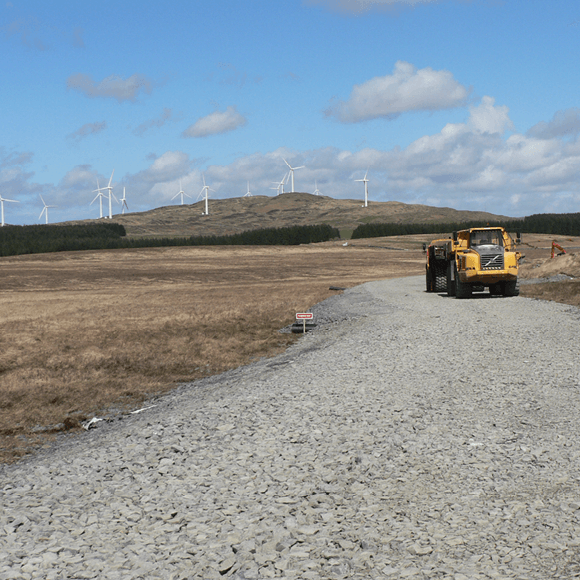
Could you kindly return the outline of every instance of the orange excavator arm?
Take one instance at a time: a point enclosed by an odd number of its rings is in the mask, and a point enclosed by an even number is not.
[[[557,255],[565,254],[567,254],[566,253],[565,249],[554,241],[552,242],[551,257],[552,258],[554,257],[555,249],[561,250],[559,251],[561,252]]]

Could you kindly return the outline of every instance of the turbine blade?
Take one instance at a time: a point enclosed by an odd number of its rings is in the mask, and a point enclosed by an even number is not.
[[[108,186],[110,189],[111,185],[111,184],[113,176],[115,170],[114,168],[110,178]]]

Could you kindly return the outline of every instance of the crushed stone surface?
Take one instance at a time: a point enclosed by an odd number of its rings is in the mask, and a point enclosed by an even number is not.
[[[0,580],[37,578],[178,579],[194,578],[399,579],[533,579],[572,578],[580,576],[580,364],[578,332],[580,309],[531,299],[480,296],[466,301],[425,293],[423,276],[367,283],[314,307],[318,327],[279,356],[183,386],[139,413],[110,422],[103,421],[80,436],[64,437],[52,447],[18,463],[0,468]]]

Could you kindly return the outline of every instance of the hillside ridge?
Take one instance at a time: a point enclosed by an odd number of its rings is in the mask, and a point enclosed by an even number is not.
[[[407,204],[395,201],[381,202],[370,202],[366,209],[360,200],[350,199],[339,199],[299,192],[282,194],[278,196],[257,196],[209,200],[209,215],[203,215],[205,200],[190,204],[165,206],[146,211],[113,215],[111,222],[122,224],[126,229],[127,235],[139,237],[160,237],[227,235],[262,228],[328,224],[339,229],[344,238],[359,225],[365,223],[417,223],[454,222],[471,220],[492,221],[514,219],[508,217],[481,211],[458,210],[417,204]]]

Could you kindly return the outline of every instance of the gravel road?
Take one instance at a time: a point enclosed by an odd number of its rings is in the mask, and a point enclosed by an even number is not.
[[[464,301],[424,292],[423,276],[364,284],[314,308],[320,326],[282,355],[191,384],[153,402],[156,407],[107,423],[76,437],[64,438],[52,448],[17,464],[0,468],[0,578],[85,578],[130,579],[236,578],[357,579],[443,578],[457,580],[484,578],[550,579],[580,577],[580,357],[578,342],[579,308],[522,298],[484,297]]]

